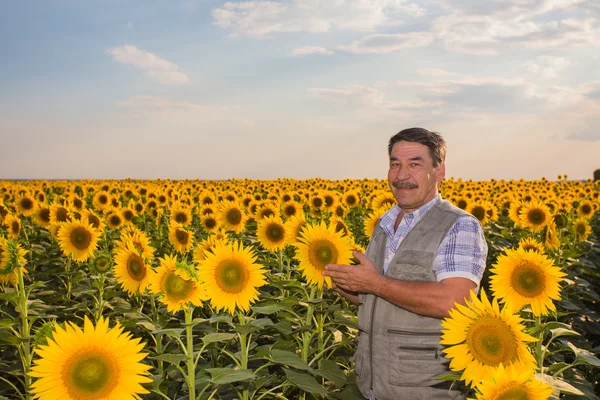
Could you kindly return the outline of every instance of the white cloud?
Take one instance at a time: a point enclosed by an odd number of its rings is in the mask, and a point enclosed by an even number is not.
[[[334,54],[334,52],[330,50],[323,47],[315,46],[305,46],[298,48],[296,48],[290,53],[295,56],[304,55],[317,54],[326,55],[330,55]]]
[[[142,70],[146,71],[147,76],[164,84],[186,84],[190,82],[189,76],[179,71],[177,65],[154,54],[137,48],[131,45],[123,45],[125,46],[108,49],[106,53],[112,56],[114,60],[120,63],[132,65]]]
[[[402,0],[334,0],[329,1],[315,0],[289,0],[280,2],[272,1],[227,2],[221,8],[215,8],[212,13],[215,25],[230,31],[230,36],[245,35],[258,37],[276,33],[291,32],[327,32],[335,29],[344,30],[373,31],[378,27],[399,24],[402,17],[418,17],[426,14],[426,10],[418,5]]]
[[[570,65],[570,61],[562,57],[540,56],[534,61],[527,61],[526,66],[527,70],[532,73],[548,79],[554,78],[558,77],[558,73],[566,68]]]
[[[433,37],[428,32],[410,32],[412,33],[388,34],[377,34],[369,35],[353,42],[349,45],[337,47],[341,50],[356,54],[365,54],[376,53],[383,54],[413,48],[427,46],[433,41]]]

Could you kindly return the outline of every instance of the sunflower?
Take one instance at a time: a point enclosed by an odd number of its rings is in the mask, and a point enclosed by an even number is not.
[[[244,212],[239,204],[235,202],[225,201],[220,204],[220,208],[218,213],[218,217],[220,222],[226,229],[239,233],[244,230],[245,222],[245,217]]]
[[[518,248],[522,249],[526,251],[532,250],[537,252],[541,254],[544,254],[544,249],[543,244],[532,238],[524,238],[519,241]]]
[[[82,199],[76,194],[71,194],[67,199],[67,204],[73,209],[81,211],[85,208],[85,201]]]
[[[520,367],[533,369],[535,365],[535,359],[529,351],[525,342],[534,342],[538,340],[523,332],[524,326],[519,315],[513,313],[510,307],[506,305],[501,311],[496,298],[491,303],[482,289],[480,301],[472,290],[471,299],[466,301],[466,307],[455,302],[455,307],[449,311],[450,316],[442,321],[442,335],[440,343],[447,346],[443,351],[450,360],[450,369],[458,372],[463,370],[461,378],[468,385],[474,386],[479,384],[483,378],[492,375],[500,365],[513,365]]]
[[[346,214],[347,209],[346,208],[344,204],[340,203],[338,203],[334,208],[332,211],[332,215],[333,215],[339,218],[343,218]]]
[[[264,202],[264,203],[258,206],[255,215],[256,219],[260,220],[266,217],[273,216],[277,216],[279,215],[278,206],[271,202]]]
[[[286,237],[286,244],[292,245],[297,242],[298,242],[304,229],[308,224],[305,217],[303,213],[297,215],[292,217],[285,223]]]
[[[17,216],[10,214],[4,219],[4,225],[7,227],[8,231],[8,237],[12,239],[18,239],[22,227],[20,219]]]
[[[212,235],[200,242],[195,248],[193,252],[193,260],[199,265],[201,261],[206,259],[206,253],[213,253],[213,249],[217,244],[226,245],[228,241],[224,238],[217,238],[216,235]]]
[[[492,205],[489,202],[480,200],[473,199],[473,200],[469,202],[468,208],[465,210],[474,216],[478,219],[481,225],[484,225],[491,221],[490,214],[487,210],[490,210]]]
[[[287,219],[288,219],[303,212],[303,209],[301,204],[293,200],[290,200],[290,201],[283,203],[281,208],[282,212],[282,215]]]
[[[521,227],[521,223],[520,214],[521,211],[525,205],[524,201],[516,200],[511,203],[508,213],[510,219],[512,220],[516,227]]]
[[[552,250],[556,250],[560,247],[561,243],[560,240],[557,235],[555,223],[551,223],[547,225],[546,230],[544,245],[547,249]]]
[[[170,211],[170,222],[174,222],[182,225],[183,226],[189,225],[192,221],[192,216],[189,208],[178,202],[172,205]]]
[[[33,219],[36,224],[43,228],[48,228],[50,225],[50,208],[43,205],[42,205],[37,208],[35,213],[34,214]]]
[[[89,262],[90,268],[93,273],[102,274],[106,273],[111,269],[113,264],[110,255],[106,253],[96,254]]]
[[[0,224],[3,223],[4,220],[6,216],[10,214],[10,209],[5,205],[1,203],[0,204]]]
[[[150,292],[159,295],[158,300],[167,306],[167,311],[173,313],[187,308],[189,302],[195,306],[202,306],[202,301],[207,299],[205,289],[199,282],[196,277],[189,273],[188,268],[195,268],[186,264],[178,264],[177,260],[175,256],[166,255],[165,257],[160,259],[160,265],[157,269],[151,280]]]
[[[383,208],[381,208],[373,211],[364,221],[364,233],[368,239],[371,237],[380,218],[388,211]]]
[[[299,267],[309,284],[316,285],[321,288],[324,282],[331,288],[331,278],[322,276],[322,272],[327,264],[349,264],[352,257],[352,244],[349,238],[336,231],[333,226],[327,227],[323,221],[318,225],[309,225],[304,229],[298,242],[293,245],[299,250],[295,257],[299,260]]]
[[[35,361],[29,375],[38,379],[30,386],[35,399],[61,399],[68,400],[89,399],[104,399],[118,400],[139,399],[139,394],[150,393],[140,385],[153,381],[147,376],[151,366],[140,362],[148,355],[140,352],[144,346],[140,338],[133,339],[130,333],[124,333],[120,324],[109,330],[107,319],[99,318],[95,328],[86,315],[83,330],[71,322],[67,323],[64,329],[57,325],[53,334],[47,341],[47,345],[41,345],[34,351],[40,358]]]
[[[117,229],[118,229],[123,226],[124,221],[122,217],[119,212],[115,209],[112,209],[106,213],[105,216],[105,220],[107,224],[110,228]]]
[[[281,218],[275,216],[271,216],[259,220],[257,226],[257,233],[256,233],[258,242],[267,250],[272,251],[277,251],[283,249],[286,244],[285,237],[286,239],[286,232],[285,227]]]
[[[15,202],[15,207],[18,214],[23,216],[28,217],[34,214],[37,208],[37,204],[35,198],[26,193],[24,193],[17,198]]]
[[[587,200],[585,200],[581,202],[577,208],[577,214],[581,217],[586,218],[590,218],[593,216],[594,212],[594,208],[591,202]]]
[[[216,217],[214,213],[209,213],[207,214],[203,214],[200,218],[200,223],[203,229],[207,232],[214,232],[218,227],[218,222]]]
[[[491,271],[494,275],[490,277],[490,287],[496,297],[505,303],[509,303],[514,310],[519,310],[529,304],[535,316],[546,315],[549,310],[556,310],[553,300],[560,300],[560,282],[565,275],[558,267],[553,265],[553,261],[546,256],[533,251],[526,251],[522,249],[513,250],[507,249],[504,254],[499,256]]]
[[[535,379],[533,371],[529,369],[519,369],[512,365],[506,368],[501,364],[493,375],[484,379],[476,389],[476,399],[479,400],[525,399],[530,400],[546,400],[553,394],[553,388],[547,384]]]
[[[134,210],[133,209],[128,207],[124,207],[119,210],[120,212],[121,217],[123,218],[124,224],[128,225],[133,223],[133,218],[134,218],[136,214]]]
[[[0,285],[9,284],[17,285],[17,274],[15,274],[15,267],[14,262],[16,261],[23,274],[27,273],[27,270],[23,267],[26,263],[25,255],[28,254],[26,250],[22,248],[20,244],[16,244],[13,248],[13,260],[11,260],[11,249],[8,241],[4,238],[0,237]]]
[[[125,247],[119,247],[114,250],[114,263],[113,271],[117,279],[125,290],[131,294],[142,294],[150,284],[150,278],[153,273],[147,259],[143,258],[140,252],[133,243],[129,242]]]
[[[591,227],[587,219],[583,217],[580,217],[573,222],[573,230],[577,237],[579,241],[585,241],[588,237],[591,232]]]
[[[140,255],[144,258],[153,259],[155,250],[154,247],[150,246],[150,240],[148,236],[142,231],[134,227],[130,227],[125,229],[121,232],[119,240],[115,242],[117,247],[125,248],[127,243],[130,242],[140,251]]]
[[[87,222],[92,225],[92,227],[100,232],[104,231],[105,225],[102,219],[96,214],[92,211],[88,210],[84,210],[82,213],[82,217],[81,220]]]
[[[203,283],[212,306],[218,310],[224,309],[233,315],[237,308],[247,311],[251,302],[258,300],[258,292],[257,288],[266,284],[265,271],[260,264],[256,264],[256,257],[252,251],[239,243],[231,245],[219,244],[213,248],[213,253],[205,252],[206,257],[199,266],[199,278]]]
[[[194,239],[194,235],[193,231],[185,229],[182,224],[175,223],[171,223],[169,230],[169,241],[174,247],[176,251],[180,253],[184,253],[188,251],[192,247]]]
[[[389,191],[381,191],[371,200],[371,208],[374,209],[382,208],[389,209],[397,204],[397,202],[393,195],[393,193]]]
[[[95,194],[92,201],[93,207],[97,210],[101,210],[109,206],[110,202],[110,197],[108,193],[104,191],[100,191],[96,193]]]
[[[64,223],[58,234],[59,245],[64,254],[71,257],[74,261],[81,262],[87,261],[89,257],[93,254],[97,247],[98,243],[99,233],[88,223],[84,221],[76,221]]]
[[[343,195],[342,200],[344,204],[348,208],[352,208],[358,206],[360,206],[360,197],[358,192],[354,190],[349,190],[351,191],[348,191]]]
[[[519,214],[521,225],[528,228],[534,232],[539,232],[548,224],[551,219],[551,215],[550,211],[546,205],[540,201],[534,200],[524,205]]]
[[[70,213],[68,209],[63,206],[59,204],[54,204],[50,206],[50,223],[53,225],[61,223],[70,221],[71,219]]]
[[[343,236],[351,236],[351,232],[343,219],[338,217],[331,217],[329,226],[333,226],[336,232],[341,232]]]

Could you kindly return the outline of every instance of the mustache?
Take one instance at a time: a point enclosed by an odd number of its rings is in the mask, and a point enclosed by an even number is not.
[[[418,185],[410,182],[404,181],[396,181],[392,183],[392,186],[396,188],[411,189],[419,188],[418,187]]]

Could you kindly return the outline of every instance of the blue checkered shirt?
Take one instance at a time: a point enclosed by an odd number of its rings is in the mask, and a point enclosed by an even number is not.
[[[487,252],[488,248],[481,225],[477,219],[470,215],[463,215],[458,218],[446,234],[439,247],[433,265],[433,271],[438,281],[448,278],[459,277],[471,279],[478,287],[486,266]],[[385,213],[380,219],[380,225],[388,237],[387,245],[385,251],[384,272],[386,271],[400,244],[410,231],[432,206],[441,201],[439,193],[435,198],[416,210],[403,216],[398,228],[394,232],[394,224],[402,209],[397,205]]]

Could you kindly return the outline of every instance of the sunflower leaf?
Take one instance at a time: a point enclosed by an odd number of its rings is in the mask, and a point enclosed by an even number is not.
[[[582,396],[584,393],[570,384],[564,381],[545,374],[536,373],[535,375],[536,379],[548,384],[553,388],[558,390],[563,393],[574,394],[572,395]]]
[[[336,387],[342,387],[346,382],[346,378],[344,373],[338,365],[334,361],[327,359],[322,359],[321,362],[320,368],[314,371],[314,374],[321,376],[333,382]]]
[[[201,338],[203,339],[202,340],[205,345],[216,342],[225,342],[230,340],[237,335],[230,333],[210,333]]]
[[[287,368],[284,369],[287,379],[301,389],[309,393],[315,393],[323,395],[327,394],[326,390],[316,381],[314,377],[303,373],[299,373]]]
[[[556,328],[558,329],[552,329],[550,330],[552,334],[552,339],[563,336],[575,336],[580,335],[579,333],[570,329],[560,328]]]
[[[181,334],[185,329],[181,328],[171,328],[169,329],[163,329],[157,330],[150,332],[153,334],[162,334],[175,338],[180,338]]]
[[[576,359],[573,365],[577,365],[586,364],[595,366],[600,367],[600,360],[594,354],[587,350],[583,349],[577,347],[571,343],[567,343],[567,346],[575,353]]]
[[[272,349],[271,354],[270,361],[287,366],[302,370],[312,371],[309,365],[297,355],[289,351],[282,350],[276,349]]]
[[[167,362],[174,365],[178,365],[182,362],[186,360],[186,356],[183,354],[162,354],[157,356],[149,357],[149,358],[154,360],[163,361]]]
[[[261,314],[268,315],[276,313],[286,308],[285,306],[277,305],[267,305],[265,306],[252,306],[250,307],[252,311],[258,314]]]
[[[236,370],[229,368],[209,368],[205,370],[211,374],[211,382],[214,384],[221,385],[235,382],[244,381],[252,381],[256,379],[256,375],[250,370],[244,369]]]

